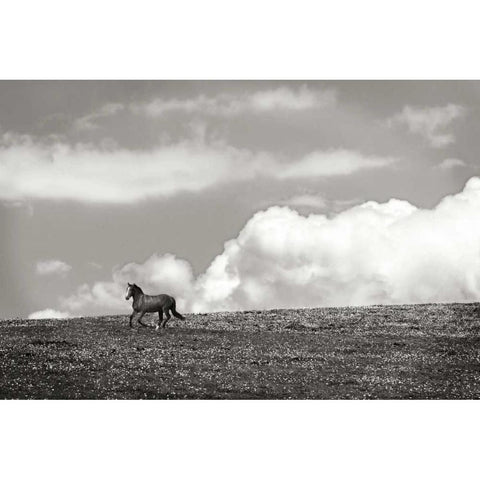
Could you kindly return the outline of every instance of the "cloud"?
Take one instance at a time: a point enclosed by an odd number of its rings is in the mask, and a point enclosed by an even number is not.
[[[61,143],[50,146],[23,143],[0,148],[0,198],[6,200],[39,199],[66,199],[94,203],[130,203],[154,197],[170,196],[182,191],[196,192],[227,181],[252,179],[262,167],[268,170],[269,157],[263,154],[254,154],[246,150],[238,150],[222,144],[206,145],[192,141],[173,145],[162,146],[151,151],[136,152],[127,150],[104,150],[85,145],[70,146]]]
[[[88,266],[96,270],[99,270],[103,268],[102,265],[96,262],[92,261],[89,261],[91,262],[88,262]]]
[[[126,103],[112,103],[106,104],[94,111],[75,120],[73,126],[78,130],[88,131],[98,129],[100,120],[112,117],[122,112],[156,118],[170,114],[203,115],[225,117],[233,117],[244,114],[263,114],[271,112],[295,112],[318,109],[334,106],[336,102],[336,91],[332,89],[311,89],[306,84],[296,88],[284,86],[274,88],[242,93],[221,93],[210,96],[202,94],[195,97],[175,98],[156,97],[147,101]]]
[[[152,150],[138,152],[121,149],[99,148],[81,144],[72,146],[61,143],[46,145],[36,143],[30,138],[21,138],[0,147],[0,200],[17,201],[32,199],[52,199],[71,200],[89,203],[131,203],[154,198],[168,197],[183,192],[199,192],[222,184],[252,180],[259,177],[280,181],[319,178],[323,176],[346,175],[365,169],[385,167],[394,160],[365,156],[359,153],[342,150],[315,152],[297,160],[279,159],[268,153],[235,148],[218,141],[207,144],[202,141],[188,141],[170,145],[164,145]]]
[[[74,128],[81,130],[94,130],[98,128],[98,120],[103,118],[107,118],[113,116],[118,113],[125,110],[125,105],[118,103],[110,103],[104,105],[97,110],[89,114],[79,118],[74,122]]]
[[[283,205],[295,207],[306,207],[316,209],[324,209],[327,207],[328,203],[322,196],[318,195],[310,194],[306,193],[304,194],[295,195],[287,199],[277,202],[277,205]]]
[[[28,202],[26,202],[22,200],[4,200],[3,199],[2,204],[4,207],[17,209],[25,211],[27,215],[31,217],[32,216],[34,215],[34,209],[32,204]]]
[[[454,168],[462,167],[466,167],[467,165],[463,160],[455,158],[447,158],[442,161],[437,167],[443,170],[448,170]]]
[[[224,252],[215,259],[205,273],[196,282],[196,297],[192,304],[193,310],[299,307],[393,303],[471,301],[480,299],[480,220],[478,216],[480,205],[480,179],[474,177],[467,184],[463,192],[443,199],[433,210],[418,209],[407,202],[393,199],[386,203],[368,202],[345,211],[330,219],[322,215],[312,215],[305,217],[286,207],[273,207],[257,214],[249,221],[236,239],[226,243]]]
[[[454,142],[455,138],[453,134],[442,132],[448,125],[456,119],[465,115],[466,109],[459,105],[451,104],[441,107],[422,108],[407,106],[403,108],[402,112],[389,119],[389,124],[392,126],[402,124],[406,125],[409,129],[411,133],[417,134],[425,138],[433,148],[442,148]]]
[[[278,168],[275,174],[277,178],[284,179],[307,178],[311,176],[318,177],[339,176],[351,174],[363,169],[372,169],[385,167],[394,163],[394,159],[390,158],[369,156],[365,156],[357,152],[345,150],[333,150],[329,151],[319,151],[313,152],[307,155],[299,161]]]
[[[112,281],[85,285],[62,303],[62,307],[81,312],[87,310],[98,313],[126,312],[128,308],[123,298],[127,281],[134,281],[143,287],[146,293],[171,293],[177,296],[184,311],[204,311],[379,304],[479,301],[480,295],[480,177],[468,180],[463,192],[445,197],[434,209],[420,209],[405,201],[392,199],[385,203],[369,202],[348,209],[330,218],[315,213],[305,217],[290,208],[276,206],[257,213],[248,221],[237,237],[225,243],[223,252],[215,258],[203,274],[195,278],[188,262],[170,255],[154,255],[142,264],[131,263],[114,271]]]
[[[70,313],[58,311],[53,309],[47,308],[47,309],[31,313],[28,317],[30,319],[59,319],[68,318],[72,315],[68,314]]]
[[[186,261],[169,254],[162,255],[154,254],[143,263],[129,263],[121,267],[116,267],[112,273],[113,280],[97,282],[90,286],[86,284],[80,286],[74,294],[61,299],[62,308],[75,312],[92,314],[100,312],[121,312],[129,309],[128,304],[125,300],[125,290],[127,282],[139,284],[146,293],[166,292],[176,296],[178,308],[185,308],[192,295],[194,277],[191,265]]]
[[[60,260],[52,259],[50,260],[45,260],[37,262],[36,267],[36,273],[39,275],[63,275],[69,272],[72,268],[70,265]]]
[[[332,90],[313,90],[304,85],[298,88],[281,87],[240,94],[220,94],[213,96],[202,95],[184,99],[173,99],[157,98],[145,103],[130,104],[130,110],[135,113],[155,117],[159,117],[171,113],[199,114],[229,117],[247,113],[258,114],[277,111],[302,111],[328,107],[334,105],[336,101],[336,93]]]

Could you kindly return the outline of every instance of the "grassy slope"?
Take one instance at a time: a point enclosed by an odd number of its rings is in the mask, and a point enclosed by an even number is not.
[[[127,317],[108,317],[61,320],[0,320],[0,398],[330,398],[480,398],[480,304],[452,304],[447,305],[385,306],[355,308],[288,310],[191,315],[185,321],[173,320],[163,333],[143,328],[129,330]]]

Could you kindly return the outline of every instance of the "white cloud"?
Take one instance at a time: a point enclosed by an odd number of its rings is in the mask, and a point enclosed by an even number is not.
[[[358,153],[342,150],[313,153],[297,160],[277,159],[267,153],[257,153],[231,147],[221,142],[206,144],[201,141],[165,145],[150,151],[137,152],[121,149],[112,150],[95,148],[87,145],[71,146],[59,143],[51,145],[40,145],[29,139],[18,139],[0,147],[0,199],[10,201],[33,199],[63,199],[94,203],[131,203],[155,197],[167,197],[182,192],[197,192],[225,183],[251,180],[258,177],[281,180],[308,179],[325,176],[346,175],[364,169],[384,167],[392,163],[391,159],[364,156]]]
[[[31,144],[21,144],[0,148],[0,198],[7,200],[21,200],[27,198],[52,199],[67,199],[86,202],[129,203],[154,197],[170,196],[181,191],[199,191],[225,181],[251,179],[262,167],[268,170],[270,161],[267,155],[232,148],[222,144],[206,145],[198,143],[180,143],[145,152],[136,152],[125,150],[103,150],[83,145],[72,147],[62,144],[47,146]]]
[[[277,169],[275,176],[282,179],[316,177],[349,175],[363,169],[381,168],[390,165],[394,162],[393,158],[366,156],[353,151],[343,150],[333,150],[329,151],[317,151],[309,154],[297,162],[282,166]]]
[[[467,166],[467,165],[463,160],[455,158],[447,158],[442,161],[437,167],[443,170],[448,170],[454,168]]]
[[[38,311],[32,313],[27,317],[30,319],[59,319],[68,318],[72,315],[66,312],[63,312],[48,308],[44,310]]]
[[[51,259],[49,260],[45,260],[37,262],[36,267],[36,273],[39,275],[62,275],[68,273],[72,268],[70,265],[60,260]]]
[[[322,108],[334,105],[336,101],[336,93],[332,90],[313,90],[304,85],[298,88],[281,87],[242,94],[220,94],[213,96],[200,95],[196,97],[181,99],[173,99],[157,98],[145,103],[130,104],[130,109],[134,113],[157,117],[170,113],[179,112],[190,114],[197,113],[230,117],[246,113],[263,113],[275,111],[301,111]]]
[[[323,215],[302,216],[287,208],[274,207],[256,214],[247,224],[237,238],[227,243],[224,252],[214,260],[207,272],[196,281],[197,294],[192,304],[193,310],[295,307],[384,303],[399,303],[478,300],[480,296],[480,223],[478,212],[480,205],[480,178],[470,180],[462,193],[447,197],[433,210],[418,209],[405,201],[391,200],[384,204],[369,202],[345,211],[329,220]]]
[[[336,102],[336,92],[332,89],[311,89],[306,84],[296,88],[287,86],[242,93],[221,93],[210,96],[202,94],[195,97],[175,98],[156,97],[148,101],[127,103],[110,103],[74,121],[74,127],[80,130],[93,130],[99,128],[98,121],[124,112],[151,117],[160,117],[174,113],[181,113],[189,115],[196,114],[225,117],[232,117],[244,114],[259,114],[271,112],[291,112],[318,109],[334,106]]]
[[[349,209],[331,218],[321,215],[303,216],[287,207],[273,207],[254,215],[235,239],[226,242],[223,252],[215,258],[204,274],[194,279],[189,263],[169,255],[153,256],[142,264],[130,264],[115,270],[111,282],[98,282],[91,286],[86,285],[62,303],[62,307],[81,312],[88,309],[97,313],[124,312],[129,310],[123,297],[127,281],[134,281],[143,287],[146,293],[172,293],[178,297],[183,311],[199,311],[353,305],[391,303],[480,301],[480,178],[471,178],[461,193],[445,197],[434,209],[419,209],[405,201],[393,199],[383,204],[371,201]]]
[[[192,269],[189,263],[172,255],[168,254],[162,256],[154,254],[143,263],[129,263],[121,267],[114,268],[112,281],[95,282],[93,286],[85,284],[78,288],[74,294],[61,300],[62,307],[74,312],[94,314],[100,312],[121,312],[129,309],[128,304],[125,300],[125,290],[127,282],[136,283],[147,293],[155,294],[161,292],[175,295],[178,307],[183,309],[187,306],[186,302],[191,298],[194,278]]]
[[[295,195],[287,199],[277,202],[277,205],[283,205],[295,207],[306,207],[316,209],[323,209],[327,207],[328,203],[322,196],[318,195],[310,194],[306,193],[304,194]]]
[[[420,135],[426,139],[433,148],[442,148],[454,142],[455,138],[453,134],[442,132],[452,121],[465,115],[466,109],[459,105],[451,104],[441,107],[437,107],[423,108],[407,106],[403,108],[402,112],[396,115],[389,120],[390,125],[404,124],[408,127],[411,133]]]

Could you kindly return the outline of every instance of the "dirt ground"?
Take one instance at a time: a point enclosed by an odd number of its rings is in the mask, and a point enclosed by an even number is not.
[[[184,320],[172,320],[164,331],[140,327],[129,329],[127,316],[120,316],[58,320],[0,320],[0,399],[214,399],[480,399],[480,304],[438,304],[431,305],[387,306],[258,311],[190,315]],[[152,325],[155,318],[145,316]]]

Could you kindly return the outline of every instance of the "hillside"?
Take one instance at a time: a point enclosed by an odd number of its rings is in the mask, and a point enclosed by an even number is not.
[[[165,331],[143,328],[129,329],[127,316],[93,317],[59,320],[0,320],[0,398],[153,398],[305,399],[418,398],[480,398],[480,304],[438,304],[433,305],[379,306],[371,307],[257,311],[188,315],[186,321],[172,320]],[[145,316],[149,323],[154,317]]]

